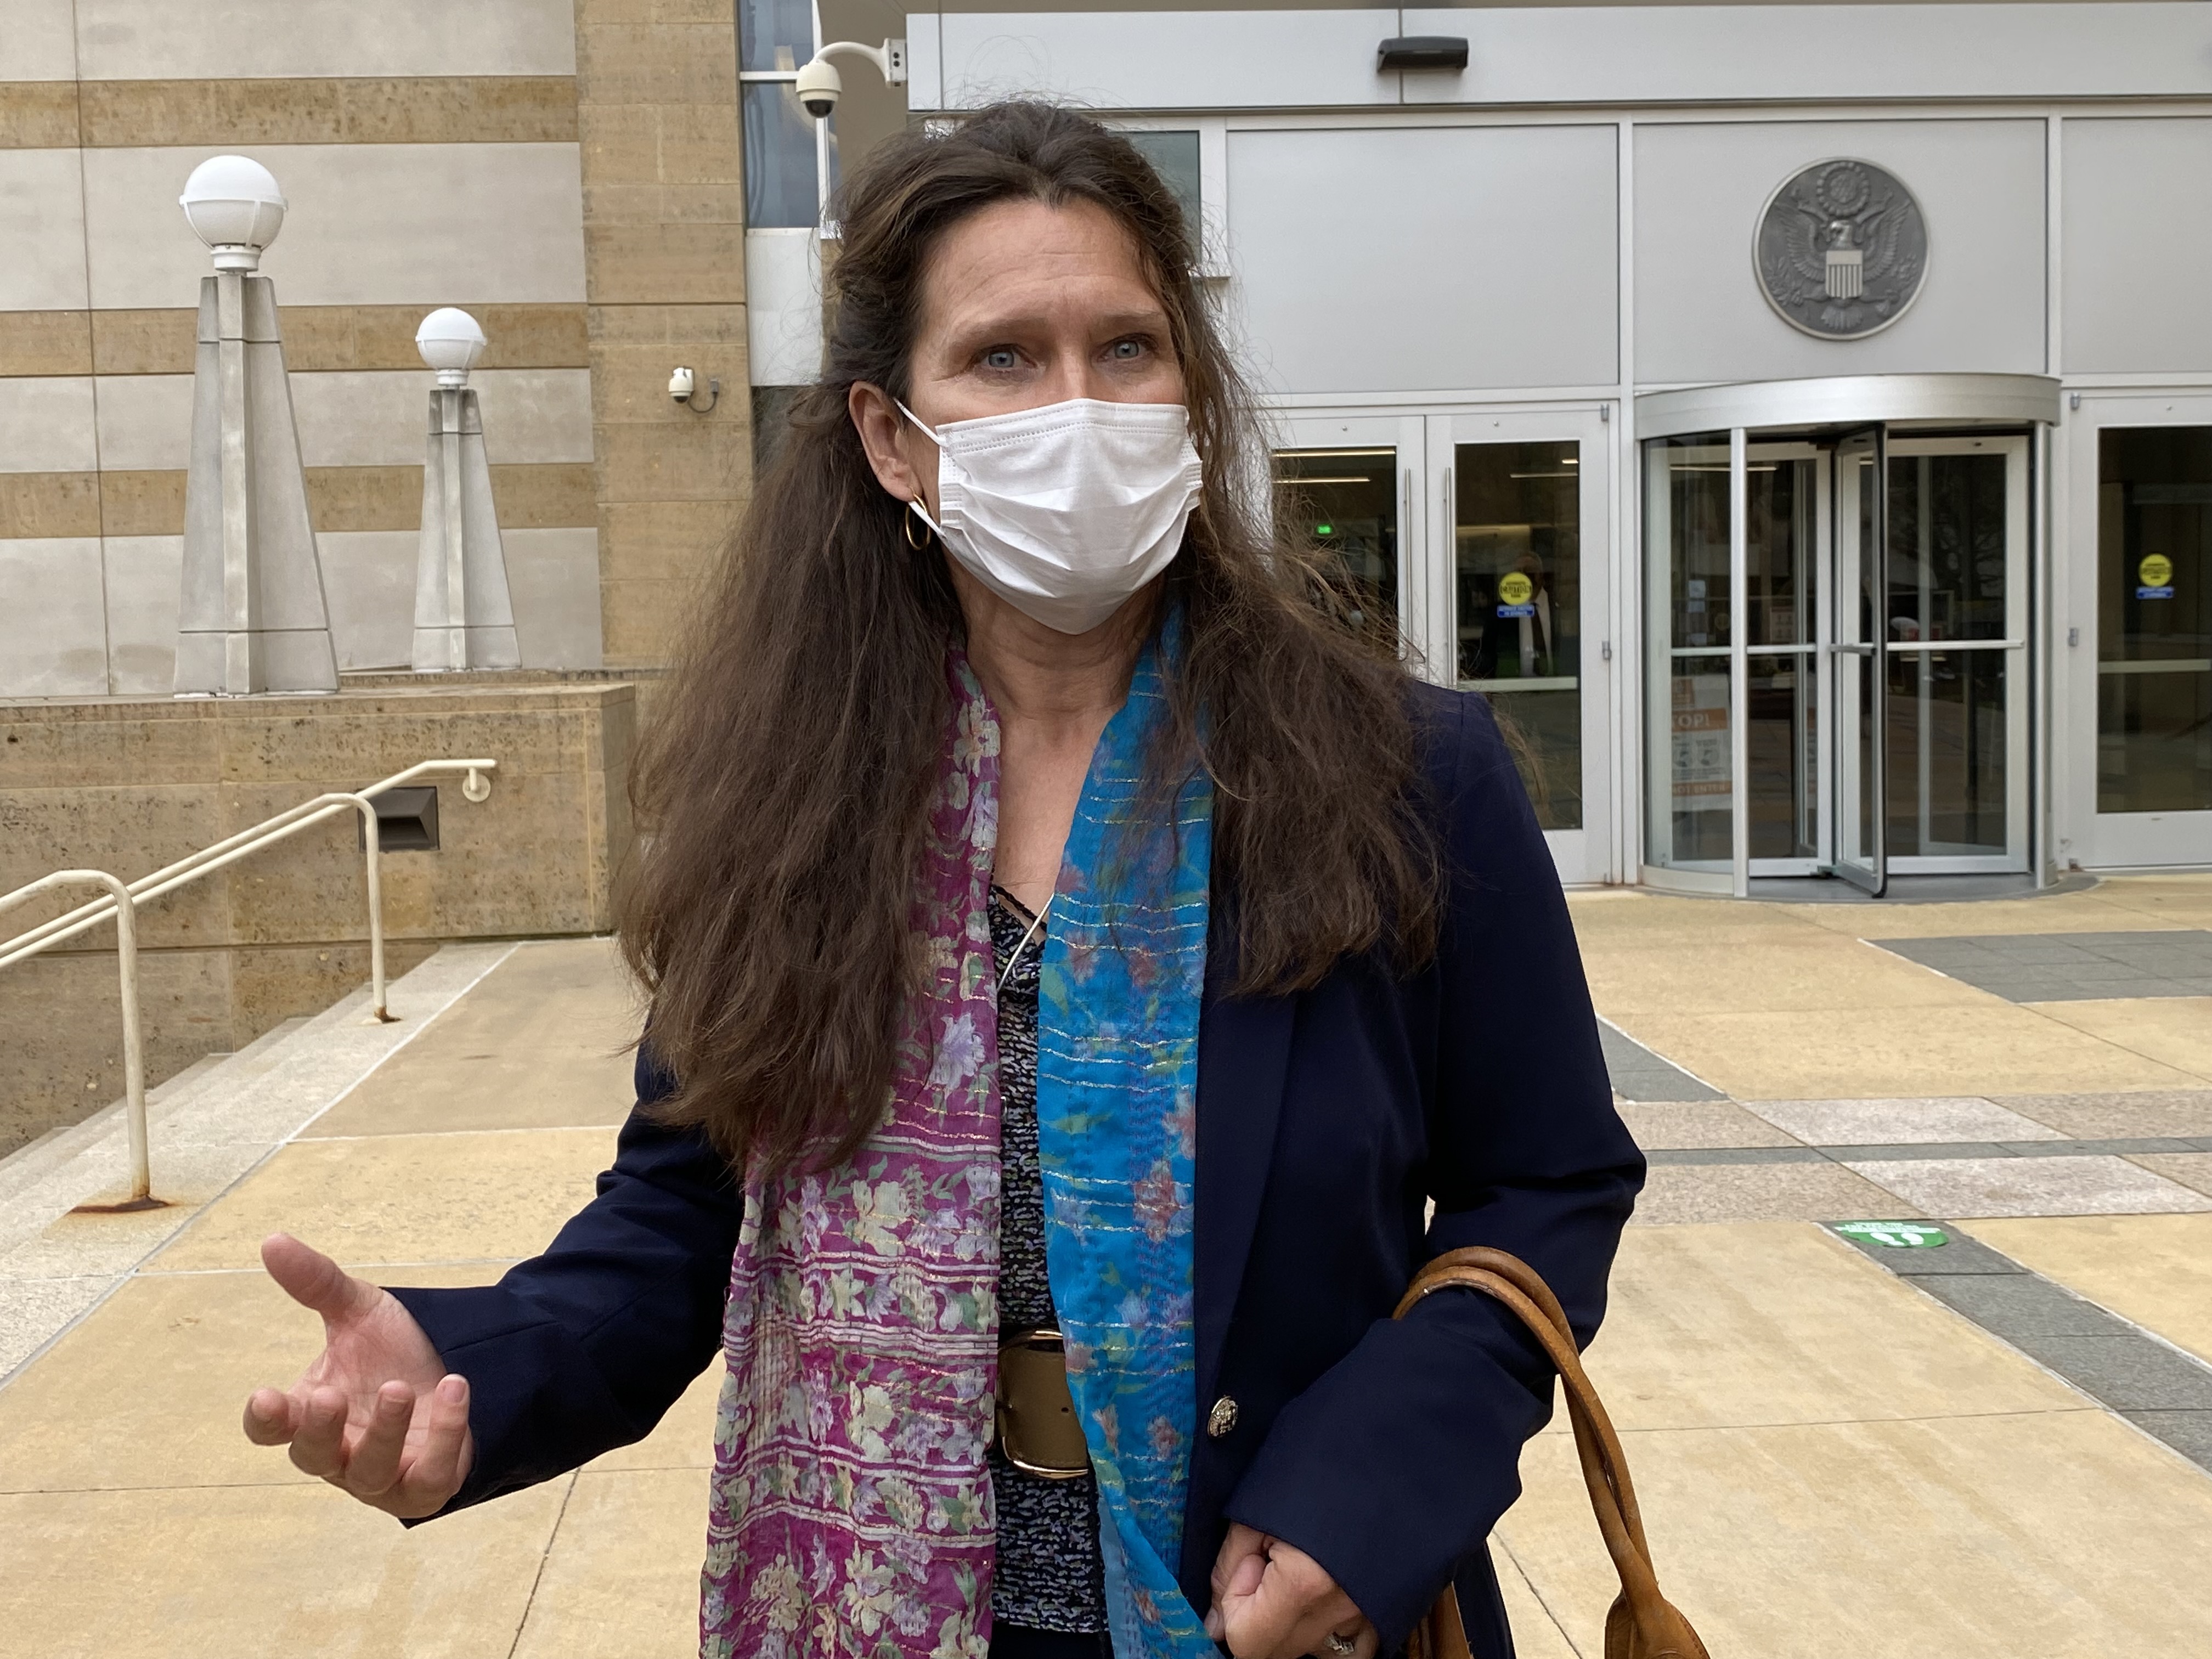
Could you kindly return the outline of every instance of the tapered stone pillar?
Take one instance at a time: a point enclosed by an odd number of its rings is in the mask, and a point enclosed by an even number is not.
[[[260,252],[274,237],[284,204],[266,170],[242,157],[217,157],[196,169],[181,200],[196,230],[214,251],[216,271],[202,280],[175,678],[179,695],[336,691],[337,675],[271,283],[255,273]]]
[[[467,313],[447,307],[430,314],[418,330],[417,348],[440,376],[430,395],[428,444],[425,464],[411,665],[418,672],[515,667],[521,662],[490,479],[477,392],[466,385],[468,373],[485,343],[481,329]]]

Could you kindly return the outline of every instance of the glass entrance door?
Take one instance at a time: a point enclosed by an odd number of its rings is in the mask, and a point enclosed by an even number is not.
[[[1610,514],[1608,427],[1595,409],[1372,416],[1285,416],[1276,420],[1273,485],[1278,511],[1333,555],[1376,616],[1389,616],[1416,671],[1437,683],[1484,693],[1497,714],[1563,879],[1578,883],[1616,878],[1605,666],[1612,650],[1602,626],[1610,572],[1604,554]]]
[[[1921,436],[1874,427],[1795,435],[1740,431],[1655,440],[1645,444],[1647,863],[1684,884],[1746,891],[1754,878],[1831,873],[1881,895],[1890,875],[2027,868],[2028,440],[2020,435]]]

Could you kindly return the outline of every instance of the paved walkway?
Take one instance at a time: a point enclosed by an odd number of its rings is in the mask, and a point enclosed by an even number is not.
[[[1626,1244],[1592,1370],[1626,1435],[1668,1589],[1721,1659],[1827,1659],[1912,1650],[1956,1659],[2202,1659],[2212,1636],[2212,1000],[2191,994],[2192,938],[2212,931],[2212,879],[2140,879],[2035,901],[1899,907],[1739,904],[1626,893],[1577,895],[1574,907],[1629,1118],[1656,1158],[1651,1193]],[[629,1098],[624,1042],[637,1017],[604,941],[443,951],[393,988],[399,1026],[364,1027],[357,999],[171,1085],[155,1107],[155,1183],[177,1207],[132,1218],[63,1214],[120,1173],[117,1123],[102,1122],[0,1166],[0,1583],[9,1650],[52,1655],[677,1656],[690,1650],[714,1377],[705,1377],[652,1437],[565,1480],[408,1533],[244,1443],[235,1424],[250,1387],[295,1376],[317,1333],[257,1269],[258,1239],[282,1225],[386,1282],[481,1283],[538,1246],[589,1194]],[[1524,1659],[1595,1658],[1610,1584],[1561,1425],[1523,1460],[1527,1493],[1499,1529],[1497,1551]],[[1840,1235],[1828,1223],[1917,1218],[1917,1249]],[[2034,940],[2156,933],[2155,952],[2045,950]],[[2128,996],[2091,996],[2105,962]],[[1915,956],[1890,945],[1972,940]]]

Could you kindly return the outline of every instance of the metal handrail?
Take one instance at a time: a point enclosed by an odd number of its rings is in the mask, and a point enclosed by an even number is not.
[[[126,1096],[131,1149],[133,1190],[130,1203],[116,1208],[146,1208],[159,1203],[150,1196],[142,1042],[137,988],[136,908],[351,808],[362,816],[371,947],[371,1018],[382,1024],[395,1019],[388,1012],[381,919],[380,836],[373,797],[424,775],[457,771],[465,773],[462,793],[471,803],[488,799],[495,759],[434,759],[420,763],[356,792],[328,792],[127,884],[106,872],[74,870],[53,872],[0,897],[0,912],[58,886],[94,884],[108,890],[103,896],[0,944],[0,968],[37,955],[112,919],[117,923],[124,1008]]]
[[[135,904],[125,903],[130,891],[118,878],[102,871],[74,869],[52,872],[0,898],[0,912],[39,894],[58,887],[92,884],[106,888],[118,924],[118,952],[125,1039],[126,1106],[132,1186],[131,1199],[119,1209],[155,1208],[160,1201],[151,1199],[144,1073],[137,989],[137,962]]]

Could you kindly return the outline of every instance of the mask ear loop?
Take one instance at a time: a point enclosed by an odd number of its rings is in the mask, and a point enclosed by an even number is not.
[[[1002,996],[1005,987],[1027,945],[1044,921],[1051,905],[1052,898],[1048,897],[1044,906],[1038,911],[1013,951],[1010,952],[1006,966],[1002,971],[994,993],[994,996]]]

